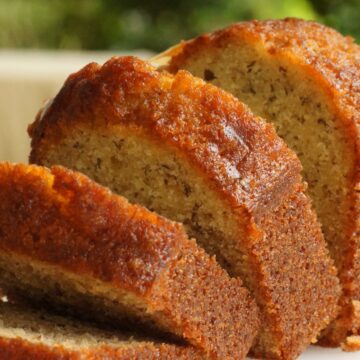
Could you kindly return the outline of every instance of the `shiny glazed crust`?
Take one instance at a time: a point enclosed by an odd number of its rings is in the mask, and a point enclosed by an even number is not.
[[[360,300],[360,199],[359,195],[360,183],[360,135],[359,131],[360,121],[360,48],[351,37],[345,37],[334,30],[317,23],[292,18],[282,20],[266,21],[251,21],[236,24],[222,30],[200,36],[192,40],[183,42],[156,57],[153,62],[174,73],[185,66],[188,59],[195,58],[199,54],[234,43],[241,40],[254,45],[263,47],[274,56],[285,58],[304,69],[328,95],[339,125],[346,134],[351,144],[355,160],[350,189],[351,214],[346,225],[346,232],[351,239],[345,253],[344,268],[340,274],[345,295],[342,301],[344,308],[350,308],[356,305]],[[350,315],[352,310],[345,310],[343,315],[326,338],[322,340],[324,345],[337,345],[344,340],[344,333],[355,334],[360,334],[360,319]]]
[[[272,333],[274,349],[253,348],[253,354],[261,358],[272,356],[276,358],[293,359],[303,350],[336,315],[339,289],[333,265],[329,259],[325,244],[308,198],[303,193],[304,189],[300,175],[301,166],[296,156],[275,133],[273,127],[251,113],[248,108],[229,94],[180,70],[174,77],[164,72],[160,73],[147,63],[130,57],[112,59],[102,66],[91,64],[69,77],[59,94],[38,116],[36,122],[28,128],[32,139],[31,163],[45,164],[47,152],[75,129],[97,129],[124,126],[135,131],[140,129],[156,142],[167,145],[186,158],[203,177],[210,187],[218,193],[232,212],[248,218],[248,237],[242,240],[242,244],[249,252],[249,259],[258,294],[268,312],[265,316]],[[312,321],[305,325],[303,316]]]
[[[29,127],[29,133],[32,138],[32,150],[29,162],[43,164],[47,147],[57,143],[74,127],[87,126],[95,128],[102,125],[112,126],[125,124],[131,128],[141,128],[158,141],[177,146],[209,179],[224,196],[228,198],[234,208],[242,204],[254,213],[261,213],[268,210],[268,206],[277,206],[284,195],[292,191],[292,185],[299,181],[300,163],[296,156],[277,135],[272,125],[266,124],[261,118],[255,118],[248,108],[231,95],[182,71],[173,77],[169,74],[161,74],[154,68],[145,62],[132,57],[112,58],[102,66],[90,64],[78,72],[70,76],[57,96],[38,117],[36,122]],[[121,104],[127,100],[127,109]],[[189,98],[185,102],[183,94]]]
[[[166,344],[156,345],[150,343],[140,344],[121,349],[116,349],[104,346],[98,348],[80,351],[72,350],[67,349],[61,346],[55,346],[51,347],[40,343],[34,343],[18,338],[14,339],[4,338],[0,338],[0,358],[8,360],[99,360],[172,360],[176,359],[183,360],[199,360],[204,359],[196,350],[190,347],[181,347]]]
[[[33,165],[13,165],[4,162],[0,167],[0,252],[55,266],[59,274],[63,271],[90,278],[134,295],[146,304],[150,312],[160,312],[174,328],[169,330],[182,336],[212,359],[230,359],[229,354],[235,354],[236,358],[244,358],[250,347],[258,326],[257,311],[253,301],[238,279],[231,279],[193,240],[189,240],[181,225],[159,216],[139,206],[129,204],[123,197],[118,196],[79,173],[55,166],[51,170]],[[221,320],[221,330],[215,325]]]

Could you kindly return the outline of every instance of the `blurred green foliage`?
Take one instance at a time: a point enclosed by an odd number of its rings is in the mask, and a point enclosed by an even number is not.
[[[344,34],[349,34],[360,40],[360,0],[191,0],[170,1],[165,0],[0,0],[0,47],[15,48],[99,49],[124,49],[145,48],[157,51],[162,50],[183,39],[190,38],[204,32],[223,27],[233,22],[249,19],[281,18],[291,16],[316,20],[334,27]]]

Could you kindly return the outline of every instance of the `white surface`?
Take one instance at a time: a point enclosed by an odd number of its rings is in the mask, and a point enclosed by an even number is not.
[[[63,80],[71,73],[77,71],[90,62],[97,62],[101,64],[107,60],[114,56],[132,55],[142,58],[148,58],[154,54],[146,50],[124,51],[92,51],[46,51],[24,50],[0,50],[0,78],[6,78],[15,79],[20,77],[24,79],[39,79],[37,80],[52,78],[60,78]]]
[[[360,352],[344,352],[339,349],[331,349],[323,348],[315,346],[311,346],[299,359],[304,360],[360,360]]]
[[[339,349],[332,349],[324,348],[316,346],[312,346],[297,359],[302,360],[360,360],[360,352],[344,352]]]

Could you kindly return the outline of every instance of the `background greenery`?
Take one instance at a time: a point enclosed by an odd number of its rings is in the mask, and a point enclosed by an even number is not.
[[[191,0],[183,0],[177,1],[165,0],[20,0],[0,0],[0,48],[38,48],[73,49],[126,49],[145,48],[157,51],[163,50],[182,39],[190,38],[200,33],[222,27],[233,22],[248,19],[280,18],[288,16],[293,16],[309,19],[314,19],[334,27],[344,34],[351,35],[360,41],[360,0]]]

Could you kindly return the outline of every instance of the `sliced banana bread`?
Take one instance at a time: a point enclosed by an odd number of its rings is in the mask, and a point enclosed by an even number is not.
[[[37,310],[27,307],[6,303],[0,303],[0,359],[5,360],[135,360],[173,360],[178,359],[185,360],[199,360],[204,359],[200,352],[189,346],[172,345],[154,341],[117,330],[111,330],[99,328],[92,324],[88,324],[51,314],[43,310]]]
[[[300,163],[295,155],[276,134],[272,126],[257,118],[243,105],[231,95],[184,72],[180,72],[175,76],[159,72],[147,63],[131,57],[113,58],[104,65],[91,64],[69,78],[58,95],[46,108],[31,127],[32,145],[31,161],[40,164],[62,164],[81,171],[117,192],[170,218],[183,222],[188,232],[234,276],[240,276],[255,297],[261,311],[260,332],[252,353],[262,358],[294,359],[336,315],[339,290],[338,281],[317,221],[304,190],[300,175]]]
[[[156,61],[169,62],[167,69],[173,72],[184,69],[232,93],[248,105],[254,113],[264,117],[274,124],[278,133],[298,155],[304,168],[304,176],[309,186],[308,192],[311,196],[332,256],[339,271],[344,293],[341,303],[343,310],[337,321],[333,323],[322,342],[331,345],[354,340],[345,338],[354,334],[360,334],[360,318],[356,308],[360,308],[360,229],[359,225],[360,211],[359,201],[360,163],[359,129],[360,117],[360,47],[349,37],[344,37],[335,31],[317,23],[293,19],[271,21],[255,21],[240,23],[184,43],[164,54]]]
[[[230,278],[223,269],[188,237],[180,224],[169,221],[139,206],[131,205],[123,198],[114,194],[81,174],[57,166],[50,170],[37,166],[4,164],[0,165],[0,283],[4,289],[15,291],[35,302],[43,302],[63,310],[71,309],[74,314],[102,321],[126,324],[172,334],[186,340],[199,350],[209,359],[243,359],[249,350],[259,324],[256,307],[247,290],[242,287],[240,280]]]

